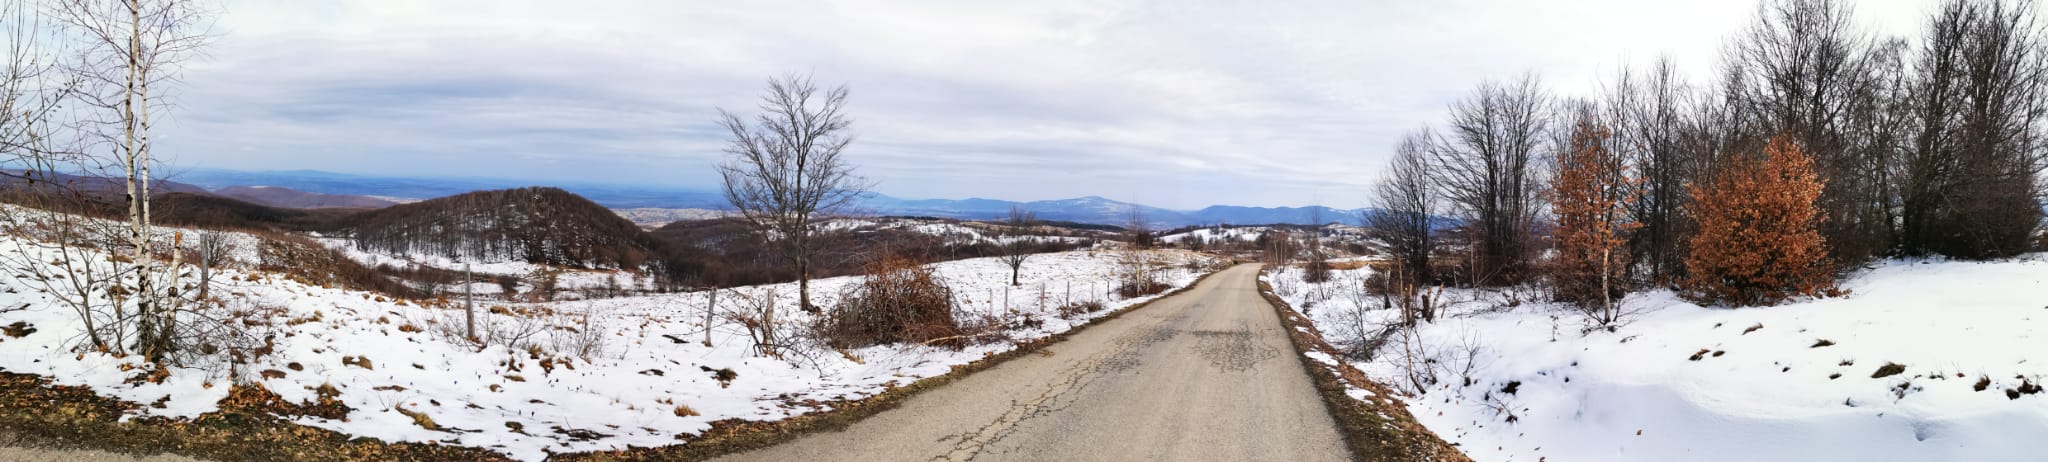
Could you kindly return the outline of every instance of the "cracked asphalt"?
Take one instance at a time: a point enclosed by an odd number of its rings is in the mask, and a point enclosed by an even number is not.
[[[1035,354],[1016,359],[908,399],[901,406],[856,423],[841,431],[814,433],[784,444],[720,458],[727,461],[1118,461],[1147,460],[1198,461],[1286,460],[1291,461],[1338,461],[1350,459],[1335,425],[1286,338],[1285,326],[1256,290],[1257,265],[1240,265],[1206,280],[1195,288],[1095,326]]]

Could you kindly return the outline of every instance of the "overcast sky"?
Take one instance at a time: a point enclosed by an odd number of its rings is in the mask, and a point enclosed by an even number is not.
[[[177,93],[175,119],[156,135],[161,150],[179,166],[258,170],[309,169],[372,174],[517,178],[536,182],[603,182],[712,188],[724,138],[714,123],[717,107],[751,111],[767,76],[794,72],[850,87],[856,141],[847,154],[886,194],[911,198],[1053,199],[1092,195],[1175,208],[1222,204],[1267,206],[1319,204],[1355,208],[1402,133],[1443,117],[1444,107],[1482,81],[1534,72],[1560,94],[1589,94],[1623,62],[1643,64],[1666,52],[1697,78],[1711,72],[1725,38],[1751,19],[1757,4],[1743,0],[1449,1],[765,1],[324,1],[226,0],[214,28],[219,36],[205,59],[191,64]],[[1873,29],[1910,34],[1934,1],[1858,1],[1858,19]]]

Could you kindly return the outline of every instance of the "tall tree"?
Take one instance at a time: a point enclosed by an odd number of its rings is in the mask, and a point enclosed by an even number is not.
[[[845,85],[822,91],[806,76],[785,76],[770,79],[754,123],[721,108],[721,123],[731,134],[727,161],[719,167],[727,200],[794,268],[799,278],[799,305],[806,311],[816,311],[807,292],[812,260],[816,252],[813,239],[820,218],[849,206],[871,186],[854,173],[854,167],[841,155],[853,139],[848,132],[852,123],[844,112],[849,91]]]
[[[1816,167],[1826,185],[1819,202],[1826,217],[1822,229],[1832,257],[1844,263],[1860,263],[1884,251],[1889,246],[1891,230],[1886,175],[1889,160],[1884,150],[1858,145],[1873,140],[1849,135],[1860,105],[1873,103],[1868,85],[1872,85],[1869,56],[1873,41],[1853,25],[1849,5],[1840,0],[1769,0],[1759,7],[1756,20],[1729,45],[1725,59],[1727,100],[1738,117],[1734,120],[1745,150],[1753,150],[1771,136],[1787,135],[1816,161]]]
[[[1965,258],[2008,257],[2025,251],[2041,219],[2038,176],[2042,167],[2041,120],[2044,109],[2044,61],[2040,29],[2032,2],[2007,3],[1995,0],[1950,0],[1929,17],[1910,85],[1914,129],[1900,173],[1901,212],[1899,251],[1911,255],[1936,253]]]
[[[1515,82],[1484,82],[1472,95],[1452,105],[1448,132],[1442,140],[1432,143],[1433,177],[1447,202],[1460,214],[1475,241],[1475,255],[1468,264],[1476,285],[1511,283],[1523,276],[1530,257],[1541,182],[1535,160],[1548,129],[1545,111],[1549,101],[1533,75],[1526,75]]]
[[[1630,261],[1642,265],[1650,281],[1661,283],[1672,282],[1682,270],[1684,254],[1680,239],[1688,223],[1683,216],[1685,197],[1684,184],[1694,177],[1688,157],[1699,154],[1687,149],[1686,107],[1689,88],[1678,74],[1675,63],[1669,56],[1661,57],[1645,71],[1639,73],[1625,67],[1608,91],[1606,105],[1613,138],[1608,147],[1628,160],[1631,167],[1641,178],[1628,208],[1631,221],[1642,226],[1630,234]]]
[[[52,8],[82,45],[70,68],[84,83],[79,95],[93,152],[104,152],[120,170],[125,191],[127,228],[124,242],[128,267],[122,270],[125,301],[116,304],[133,305],[136,328],[135,351],[151,362],[160,362],[177,350],[180,277],[179,252],[173,252],[170,265],[159,265],[153,252],[164,243],[153,227],[150,207],[154,146],[150,135],[156,118],[167,105],[161,84],[177,77],[180,66],[206,43],[204,11],[189,0],[61,0]]]
[[[1700,230],[1691,241],[1683,293],[1694,301],[1741,306],[1771,305],[1797,295],[1820,295],[1832,288],[1833,278],[1818,225],[1825,219],[1816,205],[1824,186],[1810,159],[1789,136],[1772,138],[1759,155],[1741,154],[1729,156],[1710,180],[1691,189],[1693,213],[1698,217]]]
[[[1416,288],[1434,280],[1431,258],[1437,244],[1433,220],[1437,210],[1437,192],[1430,176],[1428,145],[1434,136],[1425,130],[1408,134],[1400,144],[1389,167],[1373,188],[1371,202],[1374,208],[1366,213],[1363,224],[1374,249],[1388,260],[1387,291],[1403,294],[1403,311],[1428,304],[1416,304],[1410,299]],[[1422,319],[1433,320],[1433,312],[1405,313],[1404,320]]]
[[[1552,233],[1556,254],[1552,267],[1552,275],[1559,299],[1582,306],[1600,326],[1617,322],[1619,312],[1613,300],[1625,293],[1629,283],[1627,234],[1641,225],[1628,219],[1628,207],[1634,200],[1638,179],[1632,176],[1626,159],[1612,147],[1617,139],[1588,104],[1578,110],[1569,145],[1558,157],[1551,190],[1554,196],[1552,203],[1557,222]]]

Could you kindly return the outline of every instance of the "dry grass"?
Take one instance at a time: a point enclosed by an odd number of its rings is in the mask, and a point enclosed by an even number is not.
[[[1354,260],[1350,261],[1338,261],[1326,262],[1332,270],[1346,271],[1357,270],[1369,266],[1370,262],[1359,260]]]
[[[435,421],[429,416],[423,412],[408,410],[401,406],[394,406],[394,410],[412,419],[415,425],[430,431],[440,431],[441,429]]]
[[[38,376],[0,372],[0,433],[9,433],[13,444],[90,449],[136,454],[171,453],[212,460],[356,461],[361,460],[478,461],[507,460],[504,456],[480,449],[406,443],[392,444],[369,438],[361,438],[292,423],[278,415],[346,415],[345,407],[324,406],[321,402],[296,404],[283,402],[259,387],[234,387],[220,410],[191,419],[135,418],[129,414],[146,405],[97,396],[88,388],[53,384]],[[316,388],[316,394],[328,393]]]

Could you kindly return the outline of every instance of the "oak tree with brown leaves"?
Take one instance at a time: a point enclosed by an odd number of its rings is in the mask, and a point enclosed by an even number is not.
[[[1626,160],[1610,145],[1615,141],[1614,133],[1587,113],[1581,115],[1566,150],[1557,156],[1557,172],[1552,181],[1553,205],[1557,220],[1552,236],[1556,252],[1551,272],[1558,299],[1584,307],[1594,321],[1602,325],[1614,324],[1619,314],[1614,300],[1626,293],[1629,266],[1628,233],[1641,225],[1628,219],[1628,207],[1634,200],[1633,190],[1640,180],[1633,176]]]
[[[1706,185],[1694,184],[1691,189],[1692,209],[1700,228],[1691,242],[1687,263],[1688,275],[1682,286],[1685,296],[1700,303],[1733,306],[1769,306],[1796,296],[1819,296],[1834,289],[1824,240],[1818,229],[1822,219],[1817,203],[1824,185],[1815,171],[1812,159],[1787,136],[1777,136],[1769,142],[1760,156],[1733,154]]]

